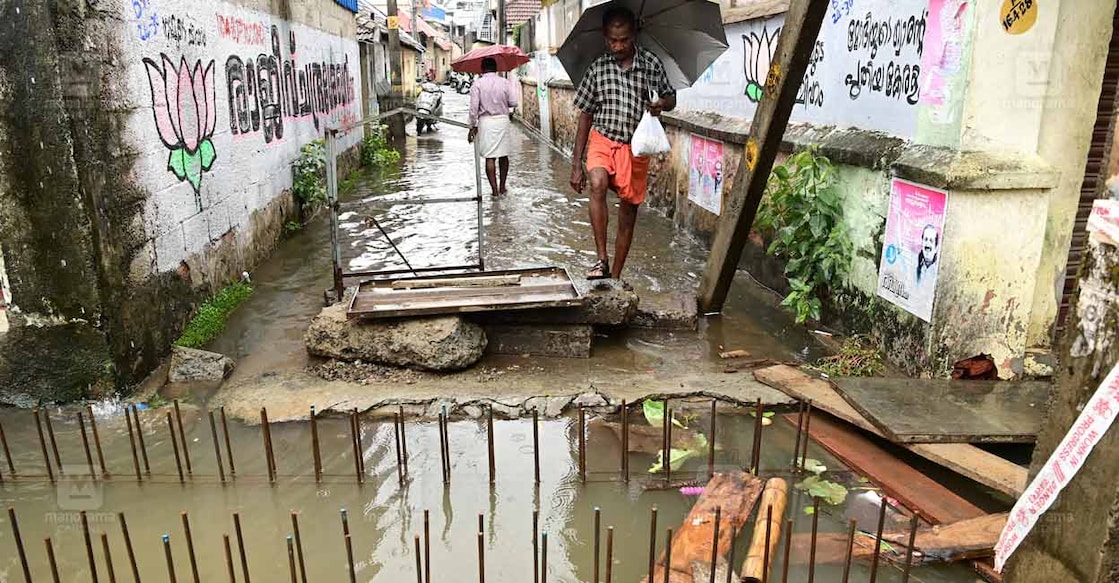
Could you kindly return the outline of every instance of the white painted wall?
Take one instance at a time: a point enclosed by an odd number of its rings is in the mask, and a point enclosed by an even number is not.
[[[135,110],[126,128],[125,142],[141,154],[133,169],[135,182],[152,193],[146,203],[144,229],[154,244],[153,271],[174,269],[184,260],[226,235],[247,227],[252,212],[265,206],[292,185],[291,164],[303,144],[323,136],[325,128],[361,118],[360,62],[357,41],[221,1],[118,0],[122,20],[127,89]],[[346,149],[360,141],[360,132],[352,132],[341,141]],[[174,100],[177,93],[194,99]],[[165,95],[172,95],[171,104],[165,107]],[[190,71],[179,71],[185,61]],[[199,145],[206,138],[211,146]]]
[[[923,62],[925,33],[929,27],[939,26],[928,19],[930,1],[940,5],[958,0],[833,0],[820,33],[797,105],[791,116],[792,121],[874,130],[905,138],[913,137],[921,95],[921,71],[928,68]],[[775,48],[785,15],[781,15],[726,25],[729,48],[694,86],[678,93],[679,107],[684,110],[714,111],[726,116],[751,119],[757,105],[758,87],[764,84],[771,54]]]

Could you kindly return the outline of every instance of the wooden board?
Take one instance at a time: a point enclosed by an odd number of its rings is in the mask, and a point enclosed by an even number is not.
[[[580,305],[581,299],[565,269],[553,267],[439,276],[425,276],[392,280],[375,280],[362,282],[351,300],[347,314],[349,318],[381,318],[512,310],[571,307]],[[500,282],[515,282],[507,285]]]
[[[674,530],[669,581],[681,583],[692,580],[692,562],[711,563],[715,509],[721,508],[719,548],[720,556],[727,554],[730,544],[732,529],[737,528],[740,532],[747,521],[764,487],[762,480],[744,472],[716,474],[706,485],[703,493],[691,510],[680,527]],[[664,580],[664,553],[662,552],[654,572],[653,582],[658,583]],[[649,583],[647,574],[641,581]]]
[[[897,443],[1034,443],[1041,428],[1050,387],[1048,382],[971,381],[940,379],[877,378],[834,378],[832,383],[836,391],[889,439]]]
[[[894,456],[861,434],[823,415],[813,415],[809,429],[810,437],[844,463],[865,476],[906,507],[917,512],[925,519],[934,524],[958,521],[983,516],[985,512],[950,490]],[[784,419],[794,426],[797,422],[797,415],[784,415]]]
[[[912,444],[904,446],[909,451],[1004,494],[1017,498],[1025,488],[1028,475],[1027,469],[977,447],[965,444]],[[777,389],[793,397],[806,400],[811,399],[815,408],[822,410],[865,431],[881,436],[881,432],[833,390],[828,382],[811,376],[794,367],[780,365],[755,371],[755,377],[762,383]]]

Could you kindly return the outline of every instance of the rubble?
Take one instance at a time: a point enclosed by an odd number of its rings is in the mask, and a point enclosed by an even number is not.
[[[235,364],[232,359],[222,354],[196,349],[174,346],[172,352],[171,364],[168,378],[171,383],[199,381],[221,381],[233,371]]]

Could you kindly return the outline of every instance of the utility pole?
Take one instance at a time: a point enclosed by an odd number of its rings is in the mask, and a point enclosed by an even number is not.
[[[411,4],[411,33],[414,39],[420,44],[425,46],[421,39],[417,17],[418,17],[418,10],[417,8],[419,0],[410,0]],[[422,77],[427,69],[418,64],[417,69],[423,69],[415,71],[418,77]]]
[[[388,15],[390,72],[391,80],[391,91],[387,110],[392,110],[403,106],[402,53],[399,32],[399,14],[396,0],[387,0],[386,10]],[[403,114],[398,114],[386,118],[390,136],[394,139],[402,139],[405,135],[405,122]]]
[[[506,0],[497,0],[497,29],[496,44],[506,44],[506,33],[507,29],[506,22]]]

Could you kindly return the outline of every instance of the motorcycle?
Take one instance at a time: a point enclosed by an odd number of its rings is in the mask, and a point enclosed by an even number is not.
[[[424,115],[442,117],[443,111],[442,103],[443,93],[441,88],[433,82],[426,82],[421,85],[421,92],[416,101],[416,109],[417,113],[416,122],[417,135],[422,134],[426,127],[429,131],[435,129],[435,120],[430,118],[423,118]]]
[[[469,74],[463,73],[456,87],[456,91],[460,94],[468,94],[471,88],[473,80],[473,76]]]

